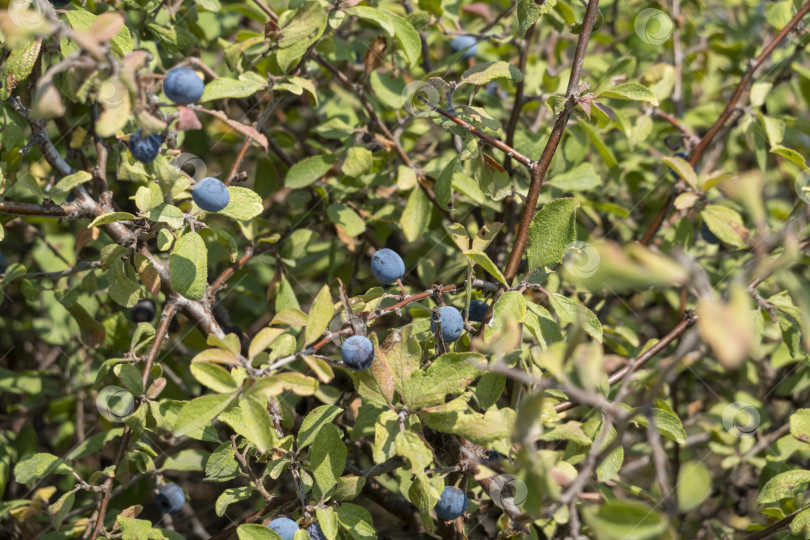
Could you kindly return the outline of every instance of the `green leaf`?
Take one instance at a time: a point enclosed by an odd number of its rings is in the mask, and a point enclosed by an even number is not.
[[[347,453],[347,449],[342,440],[342,431],[333,424],[325,424],[318,430],[310,451],[310,462],[315,483],[321,494],[327,494],[337,483],[345,467]]]
[[[676,487],[678,506],[679,511],[685,513],[697,509],[712,492],[712,479],[709,470],[703,463],[696,461],[690,461],[681,465],[678,475]]]
[[[181,437],[204,427],[208,424],[230,405],[233,399],[231,395],[212,394],[202,396],[194,399],[185,404],[178,415],[173,431],[176,437]]]
[[[485,341],[489,341],[491,337],[499,333],[505,327],[508,320],[512,320],[516,323],[523,323],[527,311],[525,299],[522,294],[516,291],[510,291],[503,294],[495,303],[493,309],[493,314],[491,322],[484,330],[484,337]]]
[[[418,409],[444,402],[445,394],[451,393],[456,394],[461,393],[479,374],[478,368],[474,366],[472,362],[484,362],[484,357],[477,353],[447,353],[438,357],[425,372],[420,371],[414,372],[405,384],[403,397],[412,409]]]
[[[350,503],[344,503],[336,508],[339,523],[342,528],[345,529],[354,540],[369,540],[378,538],[377,532],[375,531],[370,512],[364,508]]]
[[[593,164],[589,163],[583,163],[575,167],[551,178],[549,184],[553,187],[565,191],[587,191],[598,187],[602,185],[602,181]]]
[[[349,176],[357,177],[369,171],[373,165],[373,157],[371,151],[361,146],[353,146],[347,150],[347,154],[341,168],[342,172]]]
[[[805,491],[805,487],[810,481],[810,470],[792,470],[777,475],[769,479],[760,491],[757,500],[757,504],[761,506],[777,503],[784,499],[792,498]]]
[[[238,540],[284,540],[276,532],[261,524],[243,524],[238,526],[237,531]]]
[[[161,470],[184,471],[197,471],[201,472],[205,470],[205,465],[211,454],[206,450],[191,448],[193,449],[185,449],[181,450],[175,454],[168,456],[162,465]]]
[[[729,207],[711,204],[706,206],[700,213],[701,217],[708,228],[714,234],[723,242],[736,247],[744,247],[746,244],[747,230],[739,213]]]
[[[541,7],[532,0],[520,0],[517,9],[519,24],[519,33],[521,36],[525,34],[528,29],[539,19],[542,13],[541,11]]]
[[[116,519],[121,530],[122,536],[122,540],[149,540],[152,530],[153,530],[151,522],[147,520],[137,519],[130,517],[121,515]]]
[[[430,201],[420,187],[414,187],[412,190],[405,208],[400,219],[400,226],[408,242],[413,242],[422,236],[427,229],[430,220],[432,208]]]
[[[680,444],[685,444],[686,440],[686,433],[679,417],[670,411],[659,408],[653,408],[652,413],[653,423],[660,433],[666,437]],[[640,424],[646,427],[648,424],[648,418],[645,416],[638,416],[636,419]]]
[[[807,443],[810,443],[810,409],[798,409],[795,413],[790,416],[790,432],[792,436],[800,441]]]
[[[601,98],[614,98],[627,100],[648,102],[655,106],[660,105],[654,93],[644,86],[635,82],[629,82],[620,84],[602,92],[598,97]]]
[[[231,503],[248,500],[253,492],[253,486],[242,486],[240,487],[225,489],[218,497],[215,504],[215,512],[218,517],[222,517]]]
[[[64,12],[71,27],[77,30],[90,30],[93,24],[99,17],[83,9],[73,6],[68,10]],[[116,35],[111,40],[113,50],[124,56],[132,52],[133,48],[132,36],[127,26],[123,25]]]
[[[85,171],[80,171],[64,177],[54,186],[53,191],[57,193],[66,193],[68,192],[77,186],[85,183],[92,179],[92,175]]]
[[[770,147],[770,152],[780,155],[805,170],[810,169],[807,164],[803,155],[799,152],[793,149],[777,144]]]
[[[73,468],[64,460],[48,453],[37,453],[23,459],[17,463],[14,469],[14,474],[16,482],[20,484],[29,484],[51,474],[68,475],[73,473]]]
[[[141,287],[138,282],[138,278],[134,270],[130,264],[126,263],[120,259],[115,259],[112,264],[108,275],[110,282],[109,293],[113,300],[124,307],[131,308],[141,299]]]
[[[130,363],[122,363],[114,366],[114,372],[116,376],[118,376],[125,388],[137,396],[143,394],[144,392],[142,377],[141,373],[135,366]]]
[[[598,507],[592,506],[583,507],[583,514],[586,522],[593,530],[598,531],[598,539],[603,540],[650,540],[661,538],[668,527],[668,521],[665,516],[657,512],[653,508],[641,503],[616,500],[612,500]]]
[[[414,474],[424,474],[425,469],[429,467],[433,461],[433,453],[419,437],[415,432],[408,431],[398,432],[395,439],[395,446],[397,454],[407,459]]]
[[[500,282],[508,286],[504,276],[501,272],[483,251],[473,250],[469,250],[464,253],[467,258],[468,258],[474,263],[478,264],[486,271],[496,278]]]
[[[169,204],[159,204],[149,210],[148,218],[152,221],[159,222],[163,222],[167,224],[173,229],[177,230],[183,228],[185,224],[185,219],[181,210],[176,206]]]
[[[97,217],[87,226],[88,229],[95,227],[104,225],[115,222],[135,219],[134,215],[127,212],[110,212]]]
[[[280,29],[277,44],[279,48],[296,47],[300,47],[307,48],[318,39],[323,32],[327,22],[327,15],[322,5],[316,1],[308,1],[301,5],[286,25]]]
[[[32,72],[40,53],[42,43],[42,39],[32,39],[14,47],[5,61],[5,65],[0,70],[0,79],[4,83],[0,89],[0,99],[5,100],[11,95],[11,90],[18,86],[28,78]]]
[[[361,476],[347,476],[339,478],[332,499],[336,501],[351,501],[358,497],[361,493],[366,481],[365,477]]]
[[[332,222],[342,226],[350,236],[355,237],[363,233],[366,229],[366,225],[364,221],[353,209],[346,205],[339,203],[331,203],[327,209],[327,214]]]
[[[576,240],[576,210],[579,206],[579,201],[572,198],[561,198],[552,201],[544,206],[534,217],[529,227],[528,248],[529,273],[534,269],[559,263],[562,259],[568,246]]]
[[[310,185],[325,175],[332,167],[335,161],[335,156],[330,154],[305,158],[291,167],[287,173],[285,180],[285,187],[293,189],[302,188]]]
[[[691,164],[687,161],[679,157],[665,157],[661,159],[672,169],[676,172],[678,176],[686,181],[689,186],[698,191],[698,178]]]
[[[320,428],[332,422],[344,409],[333,405],[323,405],[317,407],[307,414],[302,423],[297,436],[297,445],[299,450],[304,448],[313,442]]]
[[[485,85],[493,80],[502,78],[512,80],[515,82],[519,82],[523,80],[523,75],[519,69],[512,64],[502,61],[495,62],[487,62],[475,65],[464,72],[462,76],[462,83],[477,85]]]
[[[307,319],[305,339],[305,343],[308,344],[313,342],[321,337],[328,326],[333,316],[333,304],[332,299],[328,285],[324,285],[319,292],[312,305]]]
[[[562,323],[578,324],[582,326],[586,333],[601,343],[603,332],[602,327],[597,317],[593,312],[583,305],[560,294],[552,293],[549,299],[552,307],[556,312]]]
[[[374,7],[366,6],[353,6],[344,10],[349,16],[355,16],[364,21],[373,24],[381,29],[390,37],[395,36],[395,27],[388,13]]]
[[[458,156],[455,156],[444,166],[435,182],[434,191],[437,202],[442,209],[449,210],[448,205],[452,196],[452,181],[455,167],[459,160]]]
[[[393,25],[395,36],[410,66],[414,65],[421,59],[421,41],[418,33],[408,20],[393,13],[387,12],[388,17]]]
[[[330,507],[324,508],[317,507],[316,510],[316,516],[319,524],[327,539],[332,540],[336,539],[339,531],[338,526],[337,514],[336,514],[334,509]]]
[[[203,362],[192,362],[190,366],[190,370],[193,377],[200,383],[214,391],[220,393],[234,393],[239,387],[230,373],[219,365],[213,363]]]
[[[253,396],[248,396],[241,400],[240,406],[244,424],[248,432],[247,436],[248,440],[254,444],[260,452],[266,452],[275,447],[277,440],[276,433],[272,418],[268,412],[265,399],[259,399]]]
[[[229,186],[228,189],[230,196],[229,204],[218,213],[239,221],[249,221],[261,214],[264,210],[261,197],[249,188]]]
[[[225,77],[219,77],[206,84],[200,102],[204,102],[227,98],[243,98],[251,96],[266,86],[255,81],[247,80],[237,80]]]
[[[54,529],[58,532],[61,532],[63,522],[68,512],[72,509],[75,498],[75,492],[71,491],[64,494],[53,504],[49,505],[48,509]]]
[[[170,272],[172,289],[190,300],[198,300],[203,298],[207,284],[208,267],[207,262],[207,249],[203,240],[200,235],[194,232],[188,232],[178,239],[170,257]]]

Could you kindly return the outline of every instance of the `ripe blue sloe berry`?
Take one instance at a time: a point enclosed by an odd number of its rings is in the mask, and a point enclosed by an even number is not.
[[[391,284],[402,278],[405,272],[405,267],[402,258],[394,251],[390,249],[384,248],[375,252],[371,261],[371,270],[376,279],[385,284]]]
[[[354,335],[345,340],[341,348],[341,357],[346,366],[354,370],[360,371],[368,369],[371,365],[374,359],[375,355],[373,344],[367,337]]]
[[[168,514],[176,514],[180,512],[185,502],[185,494],[180,486],[174,483],[169,483],[160,487],[158,493],[155,497],[155,502],[161,512]]]
[[[451,306],[445,306],[440,309],[442,337],[445,342],[453,342],[457,340],[463,332],[463,319],[459,310]],[[431,330],[435,333],[435,325],[431,317]]]
[[[466,51],[462,58],[464,60],[474,57],[477,51],[477,41],[475,37],[467,35],[461,35],[454,38],[451,42],[451,50],[455,53],[462,51]]]
[[[164,80],[163,87],[164,93],[172,102],[185,105],[195,103],[200,99],[203,93],[205,84],[201,78],[191,69],[187,67],[175,67],[168,72]]]
[[[140,129],[131,135],[129,141],[129,148],[132,155],[135,159],[143,163],[151,163],[159,154],[162,143],[162,138],[159,134],[143,135]]]
[[[294,520],[284,517],[273,519],[268,525],[268,527],[279,535],[284,540],[292,540],[299,528]]]
[[[469,308],[469,315],[468,319],[471,321],[482,322],[488,311],[489,307],[486,303],[480,300],[471,300]]]
[[[445,486],[442,492],[440,498],[435,507],[436,514],[441,519],[445,521],[451,521],[463,515],[466,510],[468,502],[467,495],[461,489],[451,486]]]
[[[146,322],[150,322],[154,319],[156,312],[156,307],[153,301],[149,299],[139,300],[132,308],[131,311],[132,320],[137,323]]]
[[[206,177],[198,182],[192,191],[192,197],[195,203],[203,210],[209,212],[217,212],[225,208],[228,204],[230,200],[230,194],[227,187],[224,183],[217,179],[212,177]]]
[[[327,540],[327,539],[321,528],[320,524],[316,522],[311,524],[307,529],[307,533],[309,534],[311,540]]]

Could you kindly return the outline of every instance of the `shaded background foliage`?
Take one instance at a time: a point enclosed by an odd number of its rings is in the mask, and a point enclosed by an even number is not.
[[[0,132],[0,250],[3,256],[0,380],[0,528],[11,538],[275,538],[262,524],[279,515],[322,524],[328,538],[767,538],[809,538],[810,510],[805,510],[810,413],[807,408],[810,295],[806,271],[810,76],[804,3],[790,1],[674,2],[502,2],[138,1],[62,5],[12,1],[0,14],[3,49]],[[485,323],[474,322],[454,344],[437,343],[429,324],[437,304],[466,308],[473,297],[493,305]],[[378,354],[369,372],[350,372],[340,362],[339,345],[354,329],[347,312],[361,316]],[[162,94],[161,77],[180,63],[196,70],[207,84],[199,104],[177,108]],[[196,214],[189,188],[207,175],[229,183],[232,204],[218,214]],[[404,286],[381,287],[371,276],[369,256],[382,246],[397,250],[405,260]],[[430,514],[444,484],[464,487],[471,501],[464,518],[445,524]],[[185,488],[189,501],[178,516],[162,516],[153,502],[154,489],[171,480]],[[138,128],[164,137],[160,156],[148,165],[133,160],[126,141]],[[156,302],[156,316],[138,325],[131,308],[144,297]],[[473,54],[450,47],[458,34],[478,40]]]

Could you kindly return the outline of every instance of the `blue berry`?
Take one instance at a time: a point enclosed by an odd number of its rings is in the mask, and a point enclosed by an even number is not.
[[[456,487],[450,486],[445,486],[441,494],[440,499],[435,506],[435,510],[438,517],[445,521],[451,521],[463,515],[467,508],[468,500],[466,493]]]
[[[156,312],[156,308],[154,302],[148,299],[138,301],[131,309],[132,320],[137,323],[146,322],[150,322],[154,319]]]
[[[451,50],[455,53],[462,51],[466,51],[462,58],[465,60],[474,57],[477,51],[477,41],[475,37],[467,35],[461,35],[454,38],[451,42]]]
[[[180,512],[186,500],[185,494],[180,486],[174,483],[169,483],[160,487],[158,493],[155,497],[155,502],[161,512],[168,514],[176,514]]]
[[[371,262],[371,270],[376,279],[385,284],[391,284],[402,278],[405,272],[405,267],[402,259],[395,251],[385,248],[377,251],[373,256]]]
[[[7,269],[7,261],[5,257],[1,252],[0,254],[0,274],[5,274],[5,273]]]
[[[323,532],[319,523],[316,522],[311,524],[307,529],[307,533],[309,534],[311,540],[327,540],[326,536]]]
[[[212,177],[206,177],[198,182],[192,191],[192,197],[195,203],[203,210],[209,212],[217,212],[225,208],[228,204],[230,200],[230,193],[224,183],[217,179]]]
[[[469,315],[468,319],[471,321],[482,322],[488,311],[489,307],[486,303],[480,300],[471,300],[469,308]]]
[[[299,528],[294,520],[284,517],[273,519],[268,525],[269,528],[274,531],[284,540],[292,540]]]
[[[372,343],[367,337],[354,335],[348,338],[343,344],[341,348],[341,358],[348,368],[359,371],[365,370],[369,368],[374,360],[375,354],[374,348]]]
[[[129,141],[129,148],[132,155],[135,159],[143,163],[150,163],[156,158],[160,151],[162,143],[162,137],[158,134],[143,136],[140,129],[131,135]]]
[[[721,244],[721,241],[709,228],[704,221],[701,225],[700,232],[701,236],[707,244],[712,244],[717,245]]]
[[[201,97],[203,93],[205,85],[202,79],[191,69],[187,67],[175,67],[168,72],[164,80],[163,87],[164,93],[172,102],[185,105],[197,102]]]
[[[459,310],[451,306],[445,306],[440,309],[442,337],[445,342],[453,342],[457,340],[463,332],[463,319]],[[435,325],[431,317],[431,330],[435,333]]]

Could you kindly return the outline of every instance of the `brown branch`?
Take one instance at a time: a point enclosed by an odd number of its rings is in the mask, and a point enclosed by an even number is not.
[[[598,0],[589,0],[578,41],[566,95],[567,100],[565,107],[556,121],[539,161],[535,162],[531,165],[531,181],[514,246],[510,255],[504,275],[508,284],[515,278],[521,257],[526,249],[529,227],[534,216],[541,187],[565,128],[573,111],[588,42],[596,20]],[[485,319],[486,323],[491,314]]]
[[[695,314],[688,312],[686,318],[662,338],[658,342],[643,353],[631,361],[629,366],[619,369],[609,376],[609,384],[612,385],[622,381],[626,377],[642,367],[650,360],[656,356],[661,352],[671,343],[682,335],[692,326],[696,323],[698,318]],[[554,408],[558,412],[563,412],[575,406],[571,401],[565,401],[556,404]]]
[[[700,138],[696,133],[686,126],[672,115],[658,108],[654,108],[654,114],[671,124],[674,127],[683,133],[691,142],[695,144],[699,142]]]
[[[77,203],[67,203],[63,205],[49,204],[35,204],[6,201],[0,202],[0,213],[25,216],[48,217],[52,217],[62,219],[77,219],[85,217],[78,207]]]
[[[797,515],[807,509],[809,507],[805,506],[795,511],[779,521],[778,521],[766,528],[758,531],[741,540],[758,540],[772,537],[772,534],[790,524]]]
[[[126,449],[130,441],[131,429],[129,425],[125,425],[113,465],[113,474],[109,476],[101,487],[103,493],[99,505],[96,520],[90,536],[90,540],[96,540],[102,529],[105,516],[111,495],[113,483]],[[146,389],[147,384],[154,360],[167,333],[172,318],[176,310],[175,300],[170,299],[163,311],[160,322],[142,369],[142,378],[144,389]]]
[[[517,127],[521,112],[526,102],[524,98],[525,78],[516,84],[516,90],[515,97],[506,131],[505,143],[510,147],[514,147],[514,135]],[[518,68],[520,72],[525,74],[529,47],[535,30],[535,26],[533,23],[527,31],[525,37],[518,41],[519,54]],[[511,170],[511,157],[508,153],[503,163],[504,167],[507,171]]]
[[[753,78],[756,71],[797,25],[810,9],[810,1],[802,6],[791,20],[763,50],[750,65],[718,119],[712,126],[695,148],[690,158],[690,164],[695,166],[698,162],[737,106],[746,88]]]
[[[437,106],[430,104],[423,96],[416,96],[420,99],[434,111],[449,119],[486,143],[505,153],[508,158],[513,158],[530,169],[534,166],[535,162],[530,158],[519,152],[509,145],[487,134],[450,112]]]

